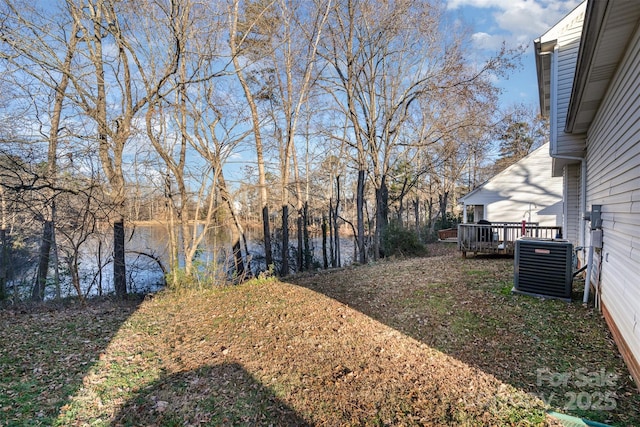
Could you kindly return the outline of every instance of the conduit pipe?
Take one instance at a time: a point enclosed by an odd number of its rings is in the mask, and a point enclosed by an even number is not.
[[[588,252],[587,269],[585,280],[585,283],[583,297],[583,303],[585,304],[588,302],[590,287],[593,259],[593,255],[594,249],[590,238],[590,244]]]

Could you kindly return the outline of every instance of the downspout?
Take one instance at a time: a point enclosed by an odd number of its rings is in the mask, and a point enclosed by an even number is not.
[[[580,210],[582,218],[581,226],[579,230],[579,244],[583,249],[583,260],[585,255],[584,253],[586,242],[586,222],[588,217],[586,199],[587,173],[586,168],[587,166],[585,157],[569,156],[561,155],[557,153],[557,134],[558,130],[557,125],[557,111],[552,111],[550,115],[551,117],[550,129],[551,155],[554,158],[567,160],[580,161]],[[589,258],[587,262],[587,273],[583,295],[583,301],[585,304],[588,300],[590,283],[591,267],[593,260],[593,248],[589,247]],[[552,82],[557,82],[558,70],[558,63],[557,59],[559,47],[556,43],[551,60],[551,64]],[[556,85],[551,84],[551,108],[554,109],[557,104],[557,90]]]
[[[591,240],[588,253],[587,266],[587,270],[585,278],[585,282],[583,294],[583,304],[587,304],[588,302],[590,288],[592,271],[593,257],[594,250]],[[597,300],[596,305],[597,307]]]

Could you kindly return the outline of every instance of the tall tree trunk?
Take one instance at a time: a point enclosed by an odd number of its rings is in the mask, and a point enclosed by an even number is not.
[[[335,267],[340,267],[341,265],[340,238],[339,228],[338,223],[338,216],[337,209],[333,212],[332,216],[333,224],[332,222],[333,234],[333,238],[334,258],[332,265]]]
[[[311,269],[312,259],[312,255],[310,246],[309,225],[308,202],[305,202],[303,212],[303,227],[304,249],[304,266],[307,271]]]
[[[121,217],[115,221],[113,226],[114,236],[114,260],[113,264],[114,268],[113,272],[114,278],[114,286],[117,297],[124,300],[127,296],[125,257],[125,239],[124,218]]]
[[[236,230],[234,240],[234,244],[233,248],[235,268],[237,277],[243,277],[246,275],[245,264],[243,260],[241,241],[245,248],[246,256],[246,269],[251,271],[246,235],[242,226],[234,209],[232,197],[228,190],[224,176],[224,174],[221,170],[218,180],[218,189],[223,200],[226,204],[232,218]]]
[[[57,149],[60,131],[63,105],[69,83],[71,66],[78,42],[76,35],[79,26],[75,22],[71,31],[72,35],[68,43],[59,83],[55,85],[55,95],[50,125],[47,158],[47,179],[55,186],[57,171]],[[44,289],[49,268],[51,247],[54,240],[55,226],[55,196],[51,190],[45,190],[49,201],[44,208],[45,219],[43,229],[38,270],[32,295],[32,299],[41,301],[44,296]]]
[[[167,226],[170,278],[168,278],[171,285],[176,285],[179,274],[179,247],[176,222],[175,218],[174,199],[170,174],[168,170],[165,174],[164,185],[164,201],[166,212]]]
[[[98,7],[91,9],[91,17],[93,25],[93,50],[91,54],[95,75],[96,98],[93,112],[97,126],[98,152],[101,164],[111,188],[111,200],[116,210],[114,223],[113,262],[114,289],[118,298],[122,299],[126,298],[126,276],[124,256],[125,250],[124,228],[125,200],[124,177],[122,167],[122,154],[124,150],[124,145],[129,135],[129,122],[125,119],[118,123],[116,133],[110,137],[107,110],[107,98],[105,72],[105,66],[102,43],[104,21],[102,3]],[[129,71],[125,63],[124,69],[126,74]],[[124,52],[121,47],[120,53]]]
[[[53,222],[49,220],[45,220],[43,227],[43,235],[40,250],[38,267],[36,275],[36,279],[32,291],[32,301],[43,301],[45,294],[46,281],[48,272],[50,255],[52,243],[53,229]]]
[[[322,243],[323,263],[323,267],[324,269],[328,269],[329,263],[328,264],[327,249],[327,229],[328,227],[327,220],[326,216],[323,215],[322,222],[321,231],[322,229]]]
[[[417,196],[413,202],[414,213],[415,225],[415,230],[416,234],[420,239],[420,201],[418,197]]]
[[[305,270],[304,259],[304,225],[305,221],[303,209],[298,209],[297,212],[297,269],[299,272]]]
[[[427,220],[429,229],[431,234],[433,234],[434,230],[435,221],[434,220],[433,213],[434,203],[433,198],[430,194],[429,199],[426,203],[427,203]]]
[[[59,256],[57,240],[56,235],[55,225],[55,221],[53,222],[52,239],[52,246],[51,251],[54,270],[54,275],[55,295],[56,301],[61,299],[60,270],[59,269]],[[55,201],[52,205],[52,217],[56,219]]]
[[[268,205],[264,204],[262,211],[262,218],[264,242],[265,258],[266,267],[268,270],[270,266],[273,265],[273,255],[271,241],[270,223],[269,214],[269,210]]]
[[[338,218],[337,213],[333,215],[334,222],[333,226],[334,230],[334,234],[333,239],[334,237],[335,259],[335,263],[336,267],[340,267],[342,265],[341,256],[340,233],[339,234]]]
[[[329,203],[329,231],[330,259],[332,267],[337,267],[336,263],[336,259],[334,245],[335,242],[334,237],[335,230],[334,229],[334,223],[333,216],[334,218],[333,204],[333,200],[334,199],[330,198]]]
[[[386,177],[384,174],[381,178],[379,188],[375,191],[376,201],[376,240],[374,243],[378,249],[374,252],[377,256],[384,257],[387,248],[384,247],[383,242],[383,237],[387,228],[389,220],[388,219],[388,189],[386,185]]]
[[[7,234],[6,198],[5,197],[4,188],[0,185],[0,302],[8,298],[7,287],[9,279],[10,264],[9,261],[9,240]]]
[[[71,276],[72,284],[80,300],[83,300],[84,298],[81,287],[79,271],[78,266],[78,253],[75,249],[73,255],[69,258],[68,262],[68,266]]]
[[[236,39],[239,14],[239,2],[234,0],[229,37],[229,44],[231,51],[232,61],[234,65],[235,73],[241,86],[251,112],[252,127],[256,149],[256,157],[258,170],[259,192],[262,209],[262,215],[264,243],[266,267],[268,269],[273,264],[273,260],[270,231],[270,223],[268,203],[268,197],[263,145],[261,135],[261,124],[257,106],[253,95],[243,73],[243,68],[239,60],[239,50]]]
[[[102,240],[98,240],[98,251],[97,255],[98,265],[98,285],[97,283],[98,291],[98,295],[101,296],[103,295],[102,276]]]
[[[333,228],[334,230],[333,235],[335,251],[335,262],[334,267],[340,267],[341,265],[340,236],[338,222],[339,217],[340,195],[340,178],[339,174],[336,178],[336,201],[332,215],[333,223]]]
[[[446,210],[448,203],[448,201],[449,191],[443,191],[443,193],[438,195],[439,199],[439,214],[442,220],[442,224],[445,224],[446,220]]]
[[[8,296],[7,291],[7,286],[9,275],[9,245],[6,228],[3,225],[0,229],[0,301],[6,300]]]
[[[358,171],[357,188],[356,208],[357,210],[357,226],[358,234],[357,238],[359,258],[359,264],[366,264],[365,232],[364,209],[364,198],[365,176],[365,170],[362,169]]]
[[[282,203],[282,242],[281,246],[282,262],[280,275],[284,276],[289,275],[289,226],[288,222],[289,218],[289,190],[288,186],[289,182],[289,164],[290,148],[293,142],[290,135],[286,135],[287,138],[284,150],[282,152],[281,166],[282,194],[281,205]]]
[[[282,263],[280,275],[285,276],[289,274],[288,247],[289,243],[288,210],[288,205],[283,205],[282,208]]]
[[[306,221],[304,209],[305,203],[303,203],[303,199],[302,182],[298,165],[298,160],[297,151],[292,141],[291,146],[291,152],[293,167],[294,179],[296,191],[297,228],[297,271],[305,271],[304,254],[304,233],[306,226]]]
[[[244,277],[245,273],[244,263],[242,253],[240,241],[239,236],[234,240],[232,248],[234,260],[234,265],[236,278],[242,279]]]

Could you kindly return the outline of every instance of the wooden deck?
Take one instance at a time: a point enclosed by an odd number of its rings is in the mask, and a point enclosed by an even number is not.
[[[458,250],[466,257],[467,253],[471,252],[475,255],[479,254],[500,254],[513,255],[515,248],[515,241],[522,236],[548,239],[552,239],[556,238],[562,234],[562,227],[556,226],[540,226],[536,223],[526,224],[523,235],[522,224],[515,222],[504,222],[502,223],[492,223],[491,225],[479,224],[462,224],[458,225],[457,241],[458,245]]]

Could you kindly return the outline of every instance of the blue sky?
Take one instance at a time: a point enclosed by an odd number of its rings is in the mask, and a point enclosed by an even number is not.
[[[581,0],[447,0],[447,7],[454,17],[459,17],[472,27],[474,48],[488,53],[497,51],[504,41],[509,46],[516,46],[523,45],[527,47],[521,66],[512,72],[509,79],[498,84],[504,91],[501,101],[501,107],[507,107],[514,104],[524,103],[538,106],[537,89],[537,80],[535,70],[535,61],[533,51],[533,41],[547,31],[583,1]]]

